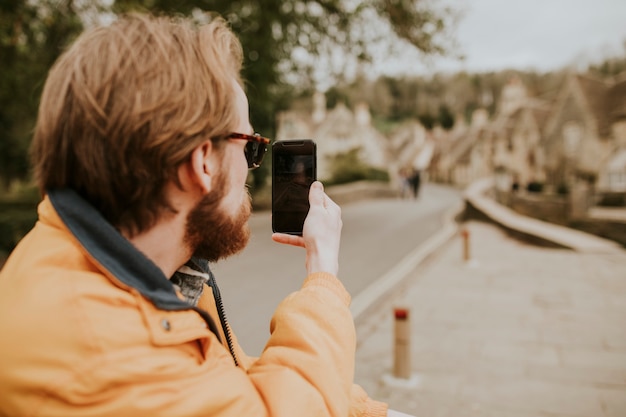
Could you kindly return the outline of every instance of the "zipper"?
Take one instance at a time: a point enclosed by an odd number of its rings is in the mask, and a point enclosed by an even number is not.
[[[239,366],[236,356],[233,344],[231,332],[227,320],[224,307],[219,289],[212,271],[209,270],[209,284],[213,290],[219,318],[222,327],[225,335],[227,344],[236,366]]]

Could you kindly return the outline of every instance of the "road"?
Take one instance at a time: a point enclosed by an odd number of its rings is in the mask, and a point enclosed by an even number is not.
[[[441,227],[444,215],[461,202],[461,196],[458,190],[433,184],[424,184],[418,200],[383,199],[360,201],[342,207],[343,228],[341,248],[339,277],[353,297],[390,270],[409,253],[436,233]],[[252,234],[248,247],[240,254],[212,266],[222,294],[228,319],[246,353],[255,356],[260,354],[269,335],[269,324],[273,311],[283,298],[292,292],[298,290],[306,274],[304,266],[304,249],[281,245],[271,241],[271,217],[269,212],[253,213],[250,222]]]

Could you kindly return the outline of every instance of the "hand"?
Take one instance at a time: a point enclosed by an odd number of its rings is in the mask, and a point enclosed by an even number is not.
[[[318,180],[310,186],[309,197],[310,208],[304,224],[302,237],[286,234],[274,233],[271,238],[278,243],[304,247],[306,251],[306,267],[308,275],[315,272],[327,272],[336,276],[338,272],[338,259],[342,224],[340,207],[325,194],[322,184]]]

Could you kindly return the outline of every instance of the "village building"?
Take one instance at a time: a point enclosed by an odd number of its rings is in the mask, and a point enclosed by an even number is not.
[[[493,170],[492,161],[492,132],[488,124],[488,112],[484,109],[479,109],[473,112],[469,127],[465,124],[461,116],[456,116],[458,121],[450,132],[440,132],[437,142],[438,146],[436,164],[433,168],[436,172],[434,177],[442,181],[463,186],[468,184],[475,180],[492,174]]]
[[[324,93],[317,92],[313,98],[313,107],[311,111],[303,110],[292,110],[281,112],[278,116],[277,140],[298,139],[313,139],[317,145],[317,168],[318,178],[322,180],[329,179],[332,172],[332,162],[335,157],[353,150],[357,150],[360,160],[366,165],[381,169],[387,169],[386,151],[385,146],[386,138],[372,126],[370,113],[366,103],[359,103],[352,112],[344,103],[339,103],[332,109],[327,109]]]
[[[626,73],[615,79],[608,89],[607,96],[607,100],[609,111],[607,116],[611,127],[611,136],[613,141],[613,145],[608,157],[598,173],[597,191],[601,198],[615,201],[626,206]]]
[[[529,96],[526,88],[519,78],[513,76],[503,88],[493,117],[484,109],[475,110],[468,124],[459,114],[450,132],[437,127],[428,132],[417,120],[406,121],[385,136],[373,126],[368,106],[361,102],[352,110],[342,103],[328,110],[323,93],[316,93],[308,110],[291,110],[278,115],[277,140],[304,138],[314,139],[318,147],[318,177],[323,180],[331,177],[334,157],[356,150],[363,164],[388,171],[392,186],[397,186],[401,179],[400,172],[409,169],[427,173],[431,180],[463,186],[483,177],[494,176],[499,190],[542,191],[549,193],[574,194],[573,200],[585,201],[583,206],[596,203],[606,197],[626,202],[626,73],[609,81],[598,80],[585,75],[569,74],[554,101]]]
[[[498,138],[494,165],[502,170],[506,170],[512,181],[519,189],[523,189],[532,183],[544,183],[546,178],[544,167],[545,163],[545,156],[541,145],[542,133],[551,110],[550,104],[541,100],[529,98],[524,102],[504,120],[502,126],[497,130]]]
[[[387,138],[372,125],[371,115],[367,104],[358,102],[353,111],[341,102],[331,109],[326,109],[326,100],[323,93],[317,92],[313,97],[312,109],[289,110],[278,114],[277,140],[298,139],[307,138],[315,140],[317,147],[318,163],[317,170],[319,179],[326,180],[331,178],[333,160],[340,155],[357,150],[360,161],[365,165],[388,172],[392,184],[396,184],[400,168],[410,166],[420,170],[428,167],[434,146],[422,125],[415,121],[408,122],[395,129]]]
[[[435,146],[432,138],[420,122],[416,120],[407,120],[389,133],[387,140],[386,147],[387,167],[391,182],[395,184],[401,181],[402,172],[419,171],[425,174],[428,170]]]
[[[567,78],[563,88],[554,106],[553,112],[547,124],[542,145],[546,154],[546,164],[547,182],[554,187],[568,187],[577,181],[586,181],[590,186],[594,184],[614,147],[614,143],[611,136],[611,123],[608,113],[607,95],[609,91],[609,87],[606,82],[578,74],[570,74]]]

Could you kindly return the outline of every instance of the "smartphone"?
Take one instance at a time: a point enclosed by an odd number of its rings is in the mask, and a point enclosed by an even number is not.
[[[299,139],[297,140],[287,140],[274,142],[272,146],[272,228],[273,232],[297,235],[302,235],[304,222],[309,210],[309,202],[308,198],[310,185],[316,180],[317,173],[316,144],[312,139]]]

